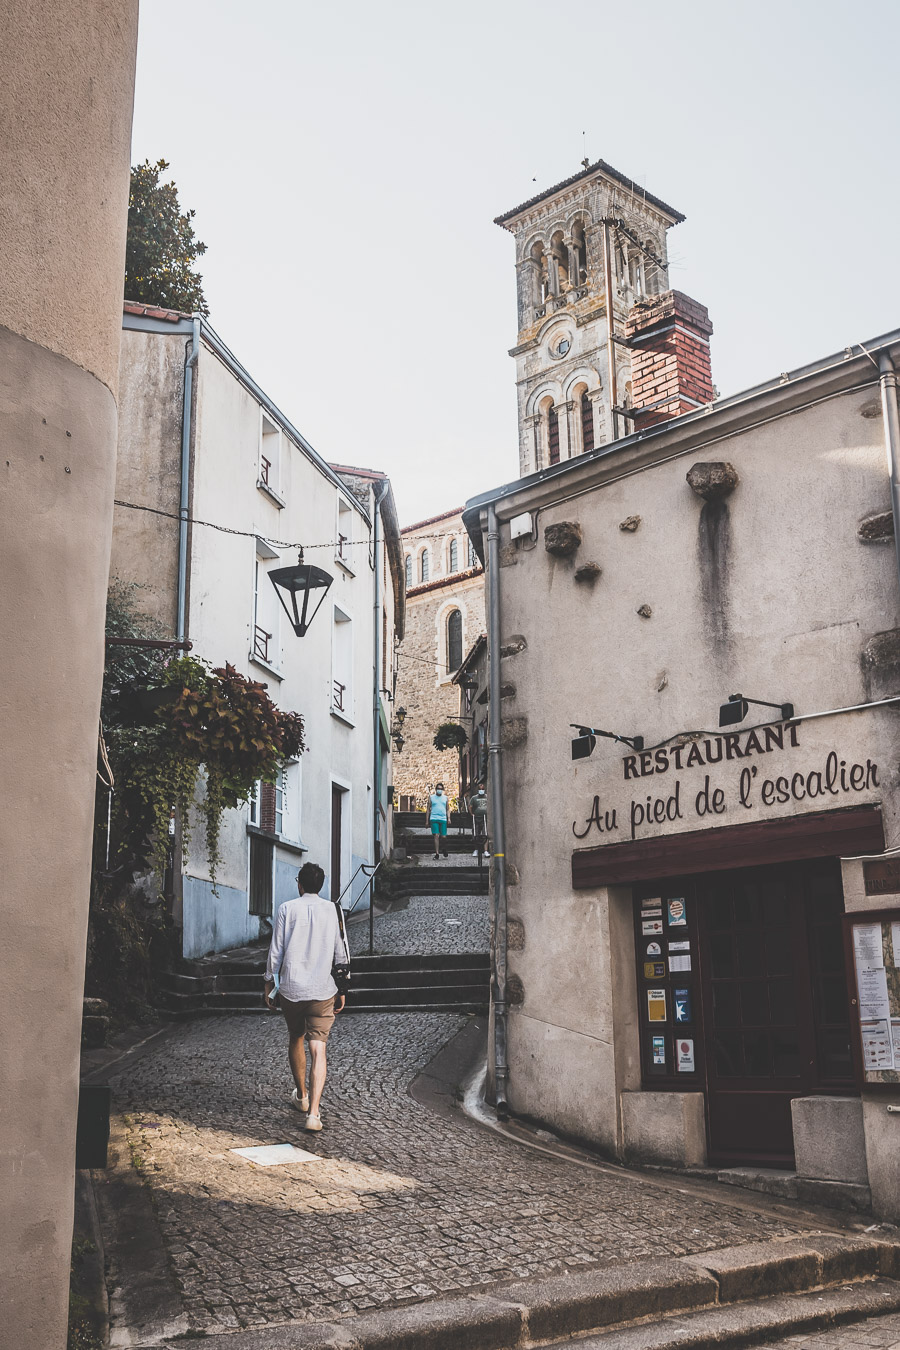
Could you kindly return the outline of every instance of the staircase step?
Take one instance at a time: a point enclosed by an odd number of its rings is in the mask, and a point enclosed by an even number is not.
[[[483,981],[482,984],[440,986],[420,985],[403,988],[375,988],[368,986],[351,989],[347,1006],[353,1006],[358,1002],[378,1006],[386,1003],[427,1005],[435,1002],[454,1003],[452,1004],[475,1002],[486,1004],[488,1000],[488,987]]]

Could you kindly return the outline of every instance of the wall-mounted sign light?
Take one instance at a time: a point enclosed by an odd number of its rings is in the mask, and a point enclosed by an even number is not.
[[[270,571],[268,575],[297,636],[304,637],[333,581],[332,576],[320,568],[313,565],[304,564],[301,549],[298,564]],[[313,610],[309,613],[310,600],[315,590],[321,590],[321,594]]]
[[[644,740],[642,736],[629,737],[610,732],[594,727],[585,726],[581,724],[569,724],[578,731],[578,735],[571,741],[571,756],[573,760],[589,757],[595,747],[597,736],[607,738],[627,745],[636,751],[642,751],[644,747]]]
[[[749,704],[779,709],[782,720],[787,721],[794,718],[794,705],[790,703],[776,703],[748,698],[740,694],[729,695],[728,701],[720,706],[719,713],[719,727],[735,725],[741,722],[748,716]]]

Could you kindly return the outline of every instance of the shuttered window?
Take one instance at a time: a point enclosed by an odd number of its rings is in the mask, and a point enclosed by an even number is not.
[[[594,449],[594,432],[593,411],[590,399],[587,392],[583,392],[581,398],[581,416],[583,453],[588,453]]]

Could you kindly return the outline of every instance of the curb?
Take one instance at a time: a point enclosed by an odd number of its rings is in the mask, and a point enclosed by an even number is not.
[[[202,1337],[203,1350],[504,1350],[553,1343],[592,1332],[600,1333],[597,1345],[665,1345],[673,1327],[649,1319],[670,1318],[674,1314],[706,1314],[706,1326],[696,1323],[700,1339],[692,1338],[688,1323],[676,1330],[679,1345],[748,1344],[787,1328],[824,1326],[900,1309],[900,1241],[842,1238],[826,1235],[736,1247],[690,1257],[657,1259],[496,1286],[468,1296],[454,1297],[358,1316],[341,1323],[294,1323]],[[723,1334],[738,1314],[743,1325]],[[179,1350],[178,1343],[165,1341],[166,1350]],[[796,1295],[820,1295],[803,1303]],[[588,1350],[592,1341],[581,1339],[579,1345]]]

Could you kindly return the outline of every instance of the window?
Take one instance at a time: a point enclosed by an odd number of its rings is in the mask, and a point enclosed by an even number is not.
[[[280,507],[284,504],[280,496],[281,488],[281,470],[282,434],[277,424],[262,411],[261,420],[258,481],[258,487],[277,502]]]
[[[581,395],[580,403],[582,438],[582,445],[583,453],[587,454],[594,449],[594,427],[592,403],[586,390]]]
[[[353,560],[352,540],[353,534],[352,528],[353,518],[352,507],[344,500],[339,497],[337,507],[337,518],[335,542],[335,560],[342,564],[347,570],[352,570]]]
[[[587,261],[586,242],[583,224],[577,221],[572,230],[572,251],[574,266],[573,284],[580,288],[587,284]]]
[[[412,558],[411,554],[407,554],[405,558],[405,577],[407,590],[411,588],[413,584],[413,573]]]
[[[301,838],[300,816],[301,800],[301,761],[292,761],[285,766],[275,784],[275,831],[285,839],[299,842]]]
[[[335,605],[333,613],[332,654],[332,712],[348,720],[353,717],[353,691],[352,687],[353,657],[352,621],[349,615]]]
[[[256,780],[249,801],[249,823],[259,828],[260,822],[260,781]]]
[[[552,465],[558,463],[560,458],[559,447],[559,432],[558,415],[556,407],[551,405],[548,411],[548,463]]]
[[[280,635],[280,604],[275,590],[268,577],[268,572],[278,560],[278,554],[264,541],[258,539],[255,563],[252,637],[250,659],[264,664],[267,668],[278,670],[281,658]]]
[[[420,573],[419,577],[420,583],[428,582],[430,570],[430,562],[428,549],[424,549],[420,558],[419,571]]]
[[[467,541],[467,567],[472,568],[476,566],[478,561],[474,545],[470,537]]]
[[[449,572],[454,573],[459,570],[458,551],[458,541],[454,538],[450,540],[449,551]]]
[[[462,662],[462,616],[460,610],[456,609],[449,614],[446,623],[447,651],[447,665],[449,675],[458,670]]]

